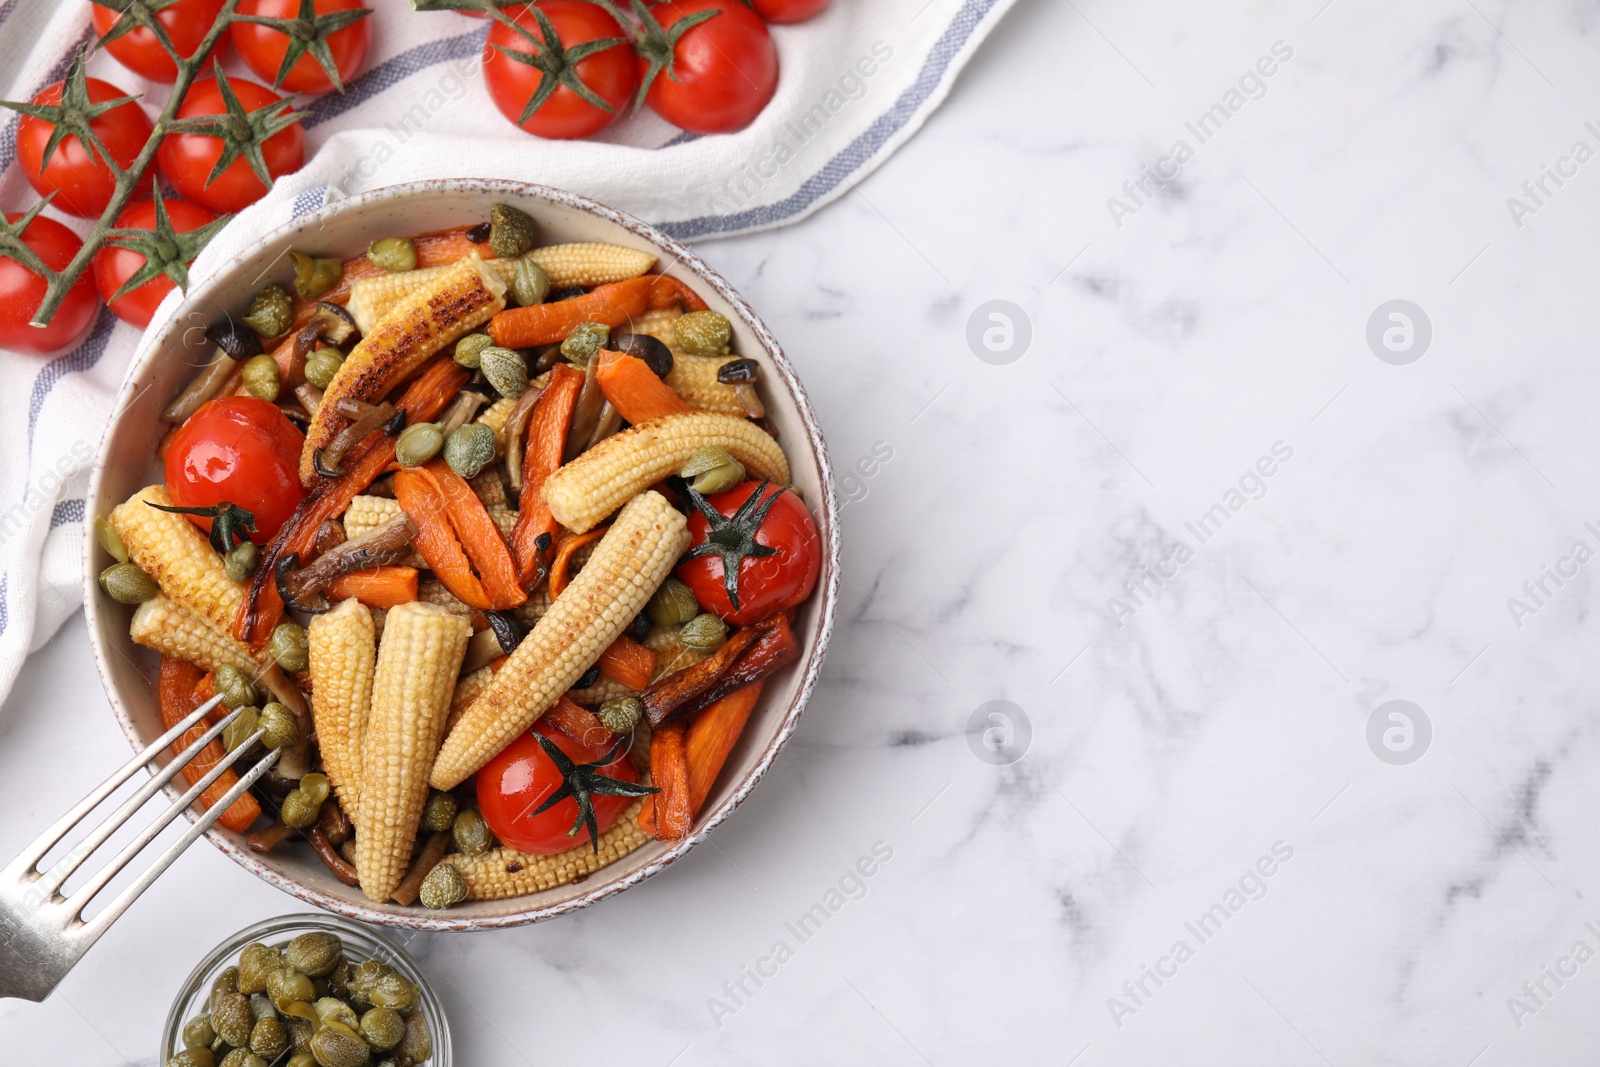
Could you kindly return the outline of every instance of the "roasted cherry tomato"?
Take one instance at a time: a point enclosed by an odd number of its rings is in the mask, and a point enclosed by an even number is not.
[[[18,161],[26,181],[41,194],[57,193],[51,205],[81,217],[97,218],[107,207],[115,190],[115,178],[109,167],[73,134],[62,139],[46,162],[43,153],[56,126],[51,121],[25,114],[19,118],[16,136]],[[154,126],[138,102],[128,101],[93,119],[89,125],[118,167],[128,168],[146,145]],[[130,95],[112,84],[95,78],[85,79],[90,103],[97,103]],[[32,99],[35,104],[55,106],[61,103],[65,83],[51,84]]]
[[[155,17],[180,55],[186,58],[191,57],[206,37],[223,5],[224,0],[177,0],[155,11]],[[152,81],[171,84],[177,78],[177,67],[150,30],[142,25],[136,27],[102,47],[126,68]],[[117,22],[120,13],[110,8],[94,4],[91,11],[96,35],[103,37]]]
[[[748,510],[740,511],[760,483],[747,482],[705,499],[723,517],[718,542],[743,554],[737,570],[738,608],[734,608],[726,588],[723,556],[714,553],[685,561],[677,569],[677,577],[692,590],[703,608],[738,626],[754,622],[802,602],[812,591],[820,570],[821,546],[816,525],[809,511],[793,492],[769,485],[760,498]],[[698,511],[689,517],[690,551],[707,542],[711,523]],[[777,550],[773,554],[757,555],[749,551],[752,544]]]
[[[257,524],[252,540],[258,544],[268,543],[306,495],[299,481],[298,468],[304,436],[272,403],[252,396],[228,396],[205,403],[179,428],[169,446],[165,460],[165,479],[173,504],[185,507],[206,507],[229,501],[252,513]],[[209,533],[211,518],[188,516],[200,528]]]
[[[652,76],[646,100],[649,106],[670,122],[690,132],[713,134],[745,128],[764,108],[777,90],[778,54],[764,21],[742,3],[731,0],[669,0],[650,9],[654,17],[668,32],[680,19],[708,11],[719,12],[681,34],[673,50],[671,63]],[[641,78],[651,77],[650,42],[644,43],[637,61]]]
[[[829,0],[751,0],[751,4],[759,15],[769,23],[797,23],[810,18],[824,10],[829,5]]]
[[[587,845],[587,831],[580,826],[576,836],[568,836],[579,816],[578,803],[570,796],[536,815],[533,810],[563,785],[563,777],[533,734],[537,732],[555,743],[576,764],[589,763],[604,756],[606,749],[592,749],[545,723],[537,723],[532,732],[521,735],[476,773],[476,786],[480,811],[488,826],[504,844],[529,854],[548,855]],[[612,827],[633,798],[590,794],[598,831],[602,834]],[[638,773],[626,751],[600,769],[603,775],[624,782],[638,782]]]
[[[95,254],[93,261],[94,282],[101,298],[106,301],[112,313],[124,321],[141,328],[148,326],[159,304],[175,285],[166,275],[158,275],[115,300],[110,299],[146,262],[146,257],[139,251],[109,243]],[[172,227],[178,234],[192,231],[216,219],[216,214],[202,207],[175,199],[163,201]],[[144,200],[128,206],[116,220],[115,226],[119,228],[151,229],[157,222],[154,201]]]
[[[490,96],[503,115],[526,132],[552,139],[582,138],[599,131],[625,113],[637,87],[635,59],[626,42],[627,35],[615,19],[598,5],[580,0],[543,0],[509,9],[516,23],[544,44],[535,43],[498,20],[491,26],[483,54],[483,70]],[[548,76],[541,68],[513,55],[539,56],[562,72],[554,91],[523,121],[523,112]],[[568,64],[572,49],[600,38],[618,38],[620,43]],[[546,42],[534,9],[546,16],[560,40],[553,46]],[[572,86],[579,82],[610,107],[609,111],[585,99]]]
[[[220,213],[235,213],[264,196],[267,190],[243,156],[236,158],[214,182],[208,180],[212,170],[223,154],[224,140],[200,133],[179,133],[167,135],[156,156],[161,174],[181,197]],[[305,138],[300,123],[295,123],[268,137],[260,148],[270,177],[275,178],[298,169],[305,161]],[[225,114],[228,109],[215,77],[195,82],[179,112],[179,118]],[[238,78],[230,78],[228,82],[245,112],[253,112],[284,99],[266,87]]]
[[[43,354],[59,350],[77,342],[92,326],[99,305],[92,282],[86,274],[79,276],[49,324],[41,328],[30,326],[29,321],[42,302],[47,288],[45,280],[12,258],[4,257],[0,259],[0,348],[32,354]],[[64,269],[83,244],[77,235],[60,223],[45,217],[36,217],[22,233],[23,242],[52,270]],[[22,216],[13,212],[6,217],[14,223]]]
[[[232,24],[229,32],[235,48],[246,65],[258,78],[285,91],[295,93],[322,93],[334,89],[335,85],[309,48],[303,52],[280,83],[277,76],[290,46],[291,34],[272,26],[239,21]],[[370,45],[370,14],[337,28],[305,29],[296,35],[303,41],[318,35],[325,43],[341,82],[346,86],[360,73]],[[238,9],[239,15],[289,20],[299,19],[302,0],[243,0]],[[369,10],[361,0],[313,0],[311,18],[320,25],[324,17],[343,12],[361,12]]]

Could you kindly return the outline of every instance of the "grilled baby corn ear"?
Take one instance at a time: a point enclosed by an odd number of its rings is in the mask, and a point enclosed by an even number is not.
[[[370,610],[351,598],[329,612],[314,617],[308,628],[310,674],[314,693],[313,716],[325,770],[342,807],[352,821],[359,823],[358,805],[362,782],[364,740],[370,711],[375,661],[375,626]]]
[[[717,378],[719,368],[733,358],[724,356],[710,357],[675,354],[673,369],[664,380],[692,407],[743,418],[745,413],[732,386],[721,383]]]
[[[665,416],[639,424],[607,438],[549,476],[543,488],[544,498],[556,520],[574,532],[586,532],[643,489],[675,473],[696,450],[712,445],[724,448],[742,464],[753,479],[768,478],[783,486],[791,480],[788,462],[776,440],[755,424],[744,419],[718,413],[697,411]]]
[[[127,548],[130,559],[155,580],[165,594],[191,614],[202,619],[220,632],[231,633],[244,595],[244,584],[228,580],[221,557],[212,549],[205,535],[185,516],[159,510],[149,504],[170,506],[172,502],[164,484],[143,488],[111,512],[110,521]]]
[[[412,602],[389,609],[376,663],[371,711],[364,744],[363,779],[357,847],[357,867],[363,893],[374,902],[386,902],[404,877],[428,792],[428,780],[449,711],[457,676],[471,632],[471,624],[434,605]]]
[[[505,282],[472,255],[442,269],[436,278],[398,301],[360,340],[329,383],[308,428],[300,465],[301,482],[309,487],[318,479],[312,461],[315,451],[327,445],[349,421],[335,412],[335,401],[345,397],[372,403],[381,398],[392,386],[440,350],[470,332],[505,307]]]
[[[247,647],[188,611],[165,595],[158,595],[138,606],[129,625],[132,641],[168,656],[195,664],[208,671],[214,671],[225,665],[233,667],[252,677],[261,671],[263,664],[253,656]]]
[[[475,857],[457,853],[446,856],[444,860],[460,871],[467,885],[469,900],[495,900],[535,893],[568,884],[624,857],[653,838],[636,824],[642,801],[637,801],[626,808],[613,827],[599,836],[597,853],[588,841],[586,832],[580,832],[583,843],[567,851],[552,855],[534,856],[508,848],[494,849]]]
[[[465,712],[449,734],[433,768],[430,784],[439,789],[453,789],[537,720],[590,667],[643,608],[689,542],[687,522],[660,494],[649,490],[635,497],[624,507],[583,570],[563,590],[494,677],[488,689]]]

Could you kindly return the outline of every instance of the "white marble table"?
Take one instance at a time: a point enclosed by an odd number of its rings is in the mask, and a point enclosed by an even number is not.
[[[1600,223],[1600,112],[1600,13],[1576,0],[1311,0],[1269,4],[1021,0],[921,135],[845,201],[784,232],[703,246],[776,328],[806,377],[839,467],[865,462],[845,510],[847,581],[832,659],[800,731],[762,788],[707,846],[641,888],[577,916],[512,932],[414,940],[451,1009],[463,1064],[571,1062],[600,1048],[634,1063],[1589,1064],[1600,1036],[1600,791],[1590,557],[1600,548],[1595,272]],[[203,846],[186,856],[43,1006],[0,1004],[8,1062],[149,1063],[172,990],[200,953],[241,925],[298,906]],[[0,850],[7,854],[126,753],[98,689],[80,619],[31,662],[0,718]],[[1020,307],[1032,341],[1003,352],[967,342],[973,313],[994,299]],[[1009,749],[986,750],[968,721],[989,700],[1013,702]],[[842,882],[850,897],[804,942],[787,928]],[[1386,318],[1392,300],[1411,301],[1409,320]]]

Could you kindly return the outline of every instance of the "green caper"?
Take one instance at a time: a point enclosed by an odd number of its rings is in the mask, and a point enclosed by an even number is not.
[[[698,311],[685,314],[673,321],[674,336],[679,349],[689,355],[710,357],[726,353],[731,336],[731,324],[725,316],[715,311]]]
[[[450,793],[434,790],[427,800],[420,823],[422,829],[433,832],[446,831],[452,829],[458,808],[455,799]]]
[[[406,1018],[406,1033],[397,1050],[401,1056],[407,1057],[415,1063],[420,1063],[431,1056],[433,1049],[430,1032],[423,1012],[417,1011]]]
[[[258,699],[255,687],[246,675],[231,665],[224,664],[215,671],[215,684],[224,704],[231,709],[248,705],[255,705]]]
[[[286,1029],[278,1018],[263,1018],[256,1022],[250,1034],[249,1047],[251,1052],[270,1061],[275,1060],[288,1049],[289,1045]]]
[[[601,323],[588,322],[577,325],[561,344],[560,351],[563,357],[579,368],[586,368],[588,363],[609,340],[609,328]]]
[[[289,967],[283,967],[269,976],[267,992],[275,1007],[281,1012],[292,1014],[292,1006],[297,1002],[310,1001],[314,995],[311,978]]]
[[[335,934],[322,931],[310,931],[297,936],[289,942],[284,951],[284,960],[291,967],[311,977],[322,977],[332,973],[340,960],[343,946],[340,938]],[[315,783],[308,787],[307,779],[314,776],[306,775],[300,780],[300,790],[315,793]],[[325,787],[319,802],[326,797]]]
[[[644,710],[642,702],[635,697],[627,696],[607,700],[602,703],[596,714],[603,726],[614,734],[623,734],[633,729],[643,715]]]
[[[274,630],[268,644],[268,653],[275,662],[286,671],[296,673],[308,670],[308,637],[305,628],[294,622],[282,622]]]
[[[287,1061],[285,1067],[318,1067],[314,1056],[309,1050],[309,1036],[308,1039],[308,1050],[298,1052]]]
[[[208,1048],[192,1047],[181,1051],[167,1061],[166,1067],[214,1067],[216,1062],[213,1054]]]
[[[285,1018],[285,1023],[291,1050],[298,1056],[304,1055],[308,1058],[305,1062],[314,1063],[314,1059],[310,1055],[310,1040],[319,1024],[314,1024],[300,1018]],[[291,1058],[290,1063],[294,1063],[296,1058]]]
[[[447,908],[465,898],[468,890],[463,876],[452,864],[441,862],[434,866],[425,877],[419,891],[419,899],[425,908],[440,910]]]
[[[225,576],[231,581],[244,582],[252,575],[259,560],[259,549],[253,542],[246,540],[236,545],[223,556]]]
[[[199,1015],[189,1020],[184,1026],[182,1032],[182,1041],[185,1046],[192,1048],[204,1048],[212,1044],[216,1037],[215,1033],[211,1025],[209,1015]]]
[[[358,965],[351,974],[348,984],[351,1002],[358,1007],[371,1007],[371,993],[378,981],[386,975],[392,973],[392,969],[379,961],[369,959]]]
[[[342,262],[335,258],[316,258],[291,249],[289,253],[295,268],[294,289],[302,299],[311,300],[321,295],[338,283],[342,276]]]
[[[266,994],[262,992],[248,995],[253,1019],[257,1022],[267,1018],[278,1019],[279,1015]]]
[[[414,1010],[420,1005],[420,990],[418,986],[397,973],[392,972],[381,977],[373,986],[371,997],[374,1007],[389,1008],[403,1014]]]
[[[275,338],[288,332],[293,322],[292,300],[282,286],[273,283],[254,295],[249,311],[241,320],[263,339]]]
[[[325,1067],[357,1067],[368,1062],[371,1053],[366,1043],[355,1030],[340,1022],[328,1021],[312,1036],[311,1047],[317,1063]]]
[[[453,827],[453,837],[457,850],[469,856],[476,856],[488,851],[492,839],[486,823],[478,811],[469,808],[461,811],[456,817]]]
[[[331,995],[331,987],[327,976],[318,976],[312,978],[314,994],[319,999],[326,997]]]
[[[535,239],[536,225],[531,216],[517,208],[499,203],[491,205],[489,246],[495,257],[510,258],[520,256],[531,248]]]
[[[94,527],[97,539],[102,548],[119,563],[126,563],[129,559],[128,551],[120,535],[106,517],[97,517],[94,521]]]
[[[459,365],[472,369],[479,368],[482,351],[493,346],[493,340],[487,334],[475,333],[461,338],[456,344],[454,351],[454,359]]]
[[[489,426],[478,423],[468,423],[459,427],[446,441],[443,447],[443,455],[448,465],[465,479],[474,477],[495,458],[495,433]]]
[[[116,563],[101,572],[99,582],[103,590],[117,602],[129,605],[143,603],[159,594],[159,587],[153,579],[133,563]]]
[[[291,748],[298,743],[300,731],[298,721],[292,712],[286,706],[272,701],[261,710],[257,726],[264,731],[261,741],[264,746],[269,749]]]
[[[315,823],[320,813],[320,803],[315,802],[303,790],[295,789],[288,793],[281,804],[280,815],[285,824],[296,829],[306,829]]]
[[[694,651],[710,653],[721,647],[727,637],[727,624],[715,614],[707,612],[698,615],[682,626],[678,639],[685,647]]]
[[[323,347],[316,350],[307,357],[304,374],[308,382],[320,389],[326,389],[342,365],[345,355],[336,348]]]
[[[296,1023],[304,1023],[314,1030],[321,1026],[321,1018],[310,1003],[305,1001],[290,1001],[287,1006],[281,1008],[286,1025],[290,1028],[292,1044],[294,1039],[294,1027]]]
[[[703,447],[693,452],[678,471],[680,477],[690,480],[691,488],[704,495],[722,491],[735,485],[745,478],[745,469],[725,448],[713,445]]]
[[[230,966],[218,975],[212,985],[209,998],[209,1003],[213,1011],[222,997],[239,992],[238,982],[239,976],[239,969],[235,966]]]
[[[244,1050],[238,1050],[244,1053],[238,1062],[238,1067],[271,1067],[268,1060],[252,1052]]]
[[[348,982],[353,969],[347,958],[342,956],[334,971],[328,977],[330,992],[334,995],[346,1000],[350,999],[348,988]]]
[[[213,1007],[210,1020],[214,1033],[229,1045],[244,1047],[248,1042],[253,1023],[253,1018],[247,997],[239,992],[223,995]]]
[[[218,1067],[242,1067],[250,1053],[247,1048],[236,1048],[228,1052],[219,1063]]]
[[[404,1018],[391,1009],[378,1007],[370,1010],[361,1017],[358,1030],[362,1036],[374,1049],[387,1050],[394,1047],[404,1038],[406,1030]]]
[[[523,306],[536,305],[543,302],[551,287],[550,279],[544,270],[530,258],[523,256],[514,262],[509,283],[509,287],[518,305]]]
[[[324,774],[314,772],[304,775],[299,781],[299,787],[302,791],[308,793],[319,805],[325,801],[330,791],[330,784],[328,779]]]
[[[252,357],[241,368],[241,377],[245,390],[251,395],[270,402],[277,401],[281,388],[281,380],[278,365],[271,355],[263,354]]]
[[[375,265],[386,272],[395,273],[413,270],[417,264],[416,248],[411,240],[401,237],[387,237],[372,242],[367,249],[367,258]]]
[[[423,465],[433,458],[443,447],[444,439],[439,424],[423,422],[408,426],[397,439],[395,449],[397,462],[404,467],[415,467]]]
[[[503,397],[519,397],[526,390],[528,383],[527,366],[521,355],[510,349],[497,346],[491,346],[483,349],[480,355],[480,370],[488,381]]]
[[[652,622],[659,626],[676,626],[684,624],[699,614],[700,608],[694,594],[685,583],[673,577],[668,577],[652,597],[648,605],[648,611]]]
[[[358,1017],[354,1009],[340,999],[332,997],[325,997],[317,999],[313,1006],[321,1020],[325,1023],[330,1020],[340,1022],[354,1029],[358,1026]]]
[[[238,991],[249,994],[266,992],[268,978],[281,967],[281,960],[276,950],[260,942],[246,946],[242,951],[240,957],[238,979]]]
[[[239,709],[237,716],[224,728],[221,738],[225,749],[230,752],[240,747],[255,734],[258,728],[259,710],[249,705]]]
[[[697,476],[689,485],[694,491],[703,495],[718,493],[736,486],[745,480],[746,474],[745,468],[736,461],[729,464],[711,469]]]

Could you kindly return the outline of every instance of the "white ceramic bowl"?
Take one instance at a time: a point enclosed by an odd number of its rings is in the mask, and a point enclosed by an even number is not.
[[[345,916],[387,925],[436,930],[465,930],[515,925],[554,917],[625,890],[667,866],[699,842],[749,794],[794,729],[817,678],[833,625],[839,578],[839,527],[832,473],[821,434],[799,380],[774,337],[743,299],[693,252],[643,222],[572,193],[518,182],[463,179],[417,182],[374,190],[331,205],[263,235],[253,248],[195,286],[166,322],[155,325],[156,341],[129,373],[91,475],[85,555],[87,616],[97,662],[111,704],[132,745],[142,747],[162,732],[153,682],[157,659],[127,637],[131,610],[102,595],[93,577],[111,562],[92,535],[92,523],[140,488],[163,478],[155,447],[165,428],[158,413],[194,373],[194,362],[205,356],[201,325],[243,310],[268,277],[288,278],[288,248],[329,256],[352,256],[380,236],[426,232],[485,221],[492,202],[507,202],[530,213],[540,225],[540,243],[595,239],[650,250],[660,256],[658,268],[683,280],[733,323],[735,351],[760,359],[768,414],[791,461],[794,481],[816,518],[823,547],[819,584],[795,620],[803,655],[770,683],[688,838],[675,843],[651,843],[579,883],[511,900],[467,903],[443,912],[370,903],[357,889],[342,885],[306,848],[256,855],[234,834],[214,827],[207,835],[215,846],[262,879],[314,905]]]

